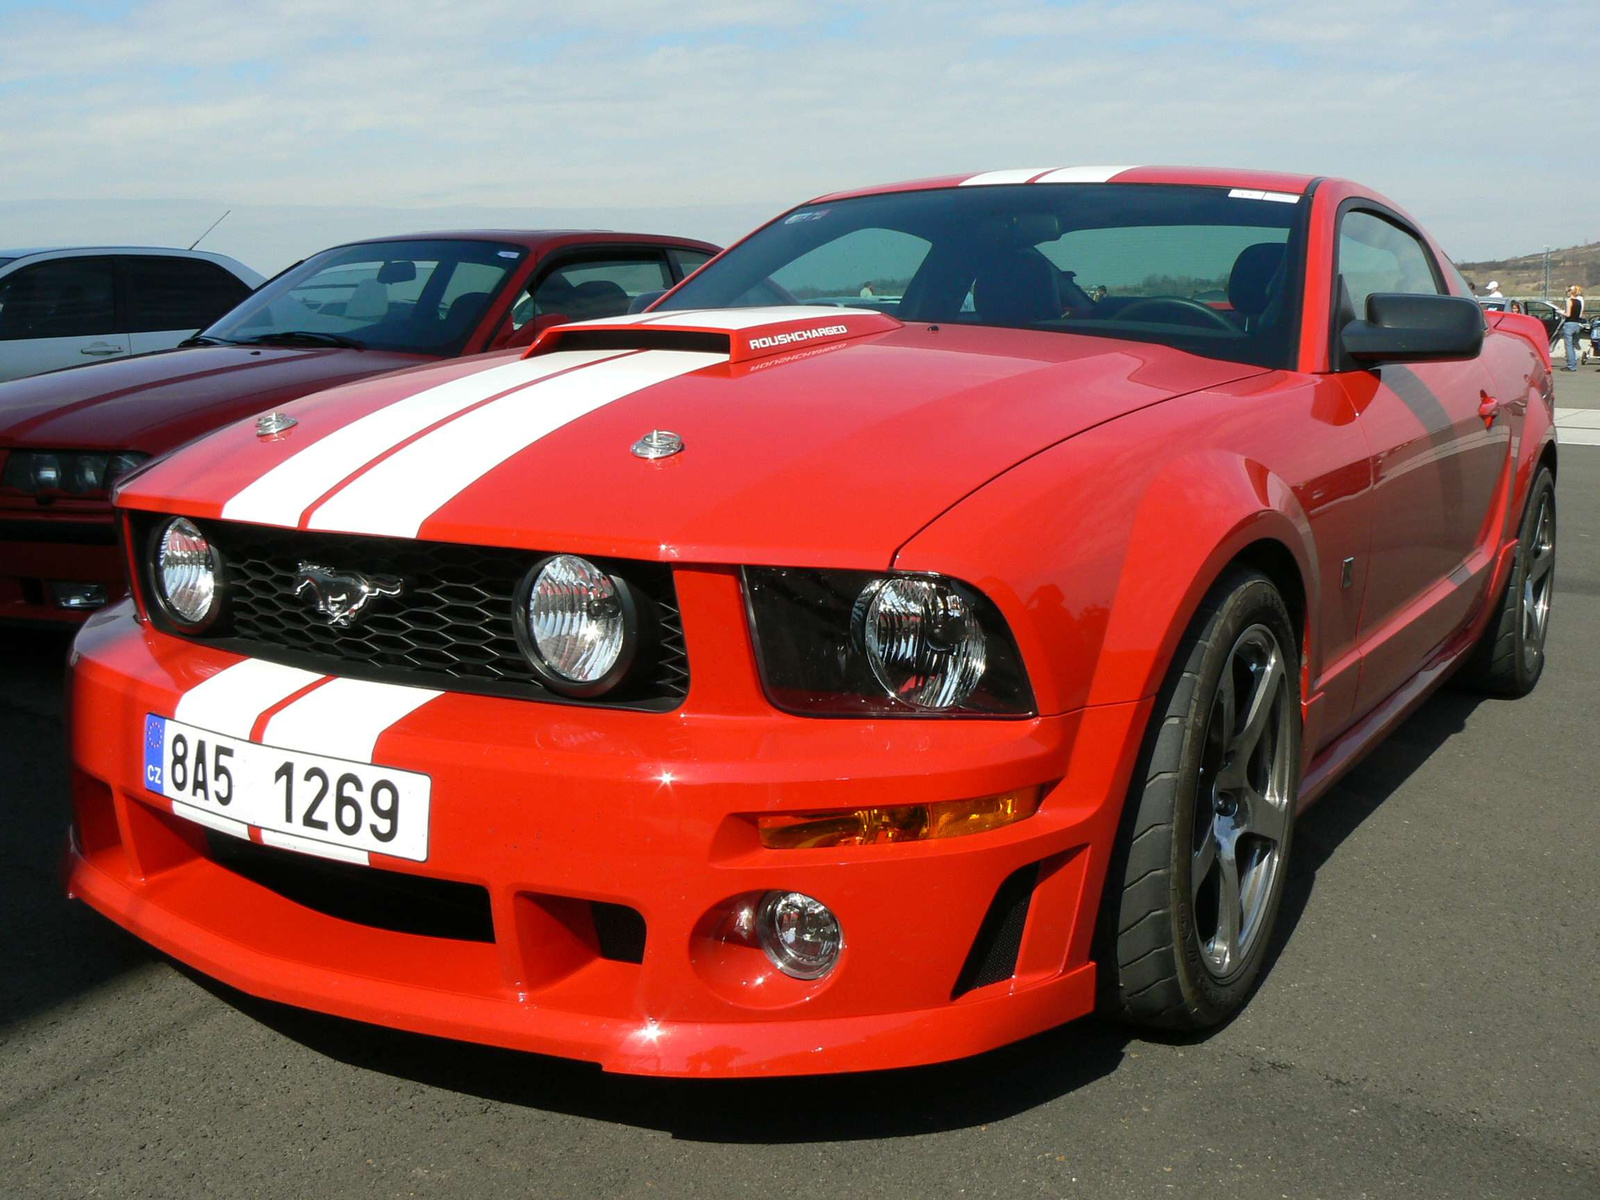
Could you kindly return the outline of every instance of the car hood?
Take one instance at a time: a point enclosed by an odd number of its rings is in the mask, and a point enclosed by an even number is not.
[[[548,331],[525,357],[484,369],[459,362],[347,387],[288,407],[298,425],[269,437],[240,424],[129,479],[118,499],[127,506],[280,526],[661,560],[881,568],[904,541],[961,498],[1026,457],[1097,424],[1186,392],[1261,373],[1259,368],[1204,359],[1163,346],[1055,333],[902,324],[881,314],[830,309],[657,314]],[[682,451],[652,460],[630,450],[652,430],[678,435]]]
[[[356,378],[436,360],[416,355],[334,348],[206,346],[151,353],[119,361],[80,366],[0,384],[0,447],[25,445],[46,448],[163,451],[204,431],[265,407]]]

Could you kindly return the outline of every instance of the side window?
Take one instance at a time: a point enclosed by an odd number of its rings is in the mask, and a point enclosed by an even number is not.
[[[22,268],[0,282],[0,340],[96,336],[111,333],[114,328],[114,295],[112,261],[108,258],[65,258]]]
[[[125,256],[121,261],[130,304],[128,332],[196,330],[206,327],[242,300],[252,289],[218,265],[202,260],[146,256]]]
[[[624,315],[636,296],[670,287],[674,284],[663,256],[639,254],[612,258],[589,258],[562,264],[535,277],[512,306],[509,329],[513,332],[540,318],[558,318],[563,321],[579,321]]]
[[[1428,252],[1414,236],[1382,217],[1362,211],[1351,211],[1341,221],[1338,248],[1338,267],[1357,315],[1365,316],[1367,297],[1374,293],[1440,294]]]

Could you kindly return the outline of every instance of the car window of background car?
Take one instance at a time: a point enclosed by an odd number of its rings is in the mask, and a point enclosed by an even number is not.
[[[0,340],[36,339],[90,336],[112,332],[115,323],[113,270],[110,258],[75,257],[55,260],[22,268],[0,281]]]
[[[337,248],[316,255],[264,287],[204,332],[207,337],[230,341],[262,340],[293,332],[322,333],[350,338],[374,349],[444,355],[457,354],[474,330],[474,322],[525,255],[525,249],[492,242],[424,239],[412,242],[369,243]]]
[[[250,286],[216,264],[202,260],[140,255],[122,257],[121,265],[130,305],[128,332],[197,330],[217,319],[250,293]]]
[[[1374,293],[1441,294],[1427,252],[1416,238],[1388,220],[1365,211],[1350,211],[1341,220],[1338,250],[1339,272],[1345,283],[1355,314],[1365,315],[1367,298]]]
[[[673,249],[672,254],[676,257],[679,274],[685,277],[697,270],[713,257],[711,253],[699,251],[680,249]]]
[[[1171,185],[1030,185],[1022,184],[886,193],[803,207],[758,231],[692,276],[654,310],[817,303],[876,308],[909,322],[958,323],[1159,342],[1205,356],[1269,366],[1288,365],[1298,334],[1307,204],[1296,196],[1234,195],[1229,189]]]
[[[557,317],[568,322],[624,315],[635,297],[672,286],[673,280],[663,255],[649,254],[614,258],[587,258],[564,265],[559,265],[537,278],[511,308],[510,328],[513,332],[542,317]]]

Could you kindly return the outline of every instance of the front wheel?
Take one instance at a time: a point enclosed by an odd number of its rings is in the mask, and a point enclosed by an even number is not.
[[[1215,585],[1192,623],[1161,693],[1107,883],[1101,954],[1103,999],[1108,1010],[1136,1024],[1183,1029],[1205,1029],[1227,1020],[1244,1005],[1260,973],[1285,887],[1299,780],[1301,728],[1300,669],[1294,627],[1278,589],[1263,574],[1235,569]]]

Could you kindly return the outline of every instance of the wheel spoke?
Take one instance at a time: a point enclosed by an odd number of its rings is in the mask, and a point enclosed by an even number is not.
[[[1197,895],[1201,887],[1214,870],[1217,862],[1219,849],[1215,819],[1212,819],[1202,843],[1194,852],[1191,864],[1190,893],[1192,901]]]
[[[1221,874],[1219,885],[1217,926],[1214,941],[1213,957],[1225,971],[1236,965],[1240,950],[1239,940],[1242,922],[1242,900],[1234,840],[1228,838],[1219,842],[1218,864]]]
[[[1264,671],[1258,672],[1255,679],[1244,724],[1229,749],[1236,764],[1247,762],[1256,750],[1272,716],[1275,701],[1283,685],[1285,674],[1280,656],[1274,651]]]
[[[1241,809],[1244,819],[1241,823],[1240,832],[1258,836],[1272,843],[1276,847],[1282,845],[1287,818],[1287,804],[1283,801],[1276,802],[1267,796],[1252,790],[1247,792],[1245,801]]]

